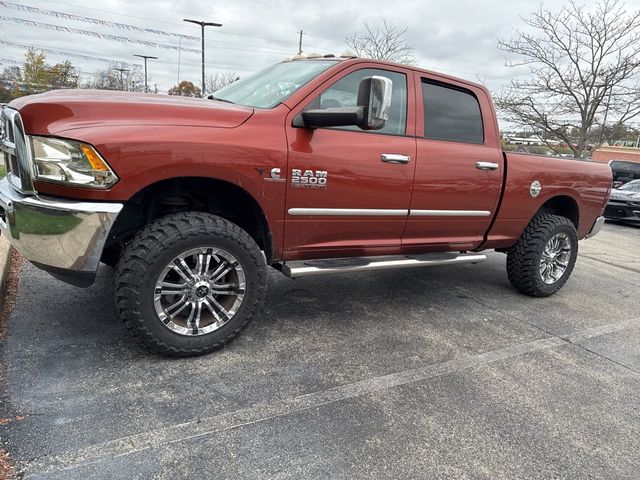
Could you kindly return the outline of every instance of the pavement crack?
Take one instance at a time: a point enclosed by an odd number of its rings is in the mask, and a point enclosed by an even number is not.
[[[26,466],[27,478],[49,473],[69,470],[146,450],[152,449],[213,435],[219,432],[231,430],[285,416],[314,409],[334,403],[386,391],[398,387],[417,383],[441,376],[453,374],[532,353],[573,344],[580,340],[609,334],[640,324],[640,318],[592,328],[576,332],[564,338],[556,336],[536,340],[474,355],[468,355],[440,363],[371,378],[304,395],[274,401],[270,403],[258,404],[242,410],[229,412],[206,418],[198,418],[179,424],[139,433],[56,455],[45,456]]]
[[[468,296],[465,297],[479,304],[496,312],[516,320],[530,326],[555,338],[563,340],[568,343],[597,356],[605,360],[607,360],[636,374],[640,375],[640,371],[637,370],[623,363],[590,349],[583,345],[572,339],[572,335],[563,335],[555,333],[526,320],[518,317],[518,316],[504,312],[483,302],[478,299]],[[634,319],[621,323],[634,323],[640,321],[640,319]],[[601,334],[612,333],[612,332],[605,332]],[[596,329],[600,327],[593,327]]]
[[[581,253],[579,257],[585,258],[611,266],[628,271],[636,273],[640,273],[640,269],[633,268],[631,267],[625,266],[596,257],[587,254]]]
[[[572,342],[568,339],[565,340],[570,344],[574,345],[581,349],[586,351],[598,357],[613,363],[635,374],[640,375],[640,371],[633,368],[620,362],[600,353],[590,349],[581,344]]]
[[[465,297],[475,302],[480,305],[508,318],[512,318],[531,327],[540,331],[552,337],[562,338],[560,335],[553,332],[542,327],[510,313],[508,313],[498,309],[495,307],[483,302],[480,300],[471,296],[466,295],[467,291],[459,287],[455,287],[459,290],[465,292]]]
[[[25,478],[53,472],[69,470],[108,459],[203,437],[280,417],[306,411],[337,402],[372,394],[405,385],[412,384],[436,377],[459,372],[533,352],[561,346],[567,343],[557,338],[547,338],[470,356],[466,356],[441,363],[372,378],[266,404],[258,404],[243,410],[234,411],[207,418],[201,418],[176,425],[113,440],[57,455],[46,456],[25,467],[28,473]]]
[[[465,290],[465,297],[483,306],[500,314],[514,319],[520,322],[530,326],[554,338],[557,338],[588,352],[624,368],[636,374],[640,375],[640,371],[607,356],[590,349],[580,343],[576,340],[571,337],[576,337],[576,334],[564,335],[555,333],[542,327],[517,316],[500,310],[492,306],[487,304],[476,298],[467,295]],[[620,324],[635,323],[640,322],[640,317],[623,322]],[[588,329],[583,332],[599,330],[601,327],[595,327],[592,329]],[[605,331],[598,334],[603,335],[609,333],[613,333],[613,331]],[[580,335],[579,338],[591,338],[585,335]]]

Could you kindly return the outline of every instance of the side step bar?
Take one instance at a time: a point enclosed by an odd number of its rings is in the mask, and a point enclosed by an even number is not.
[[[323,274],[329,274],[347,272],[355,272],[432,266],[467,263],[478,263],[487,259],[485,254],[462,254],[446,252],[448,253],[433,253],[421,255],[365,257],[344,258],[321,260],[297,261],[280,265],[280,271],[289,278],[298,278]]]

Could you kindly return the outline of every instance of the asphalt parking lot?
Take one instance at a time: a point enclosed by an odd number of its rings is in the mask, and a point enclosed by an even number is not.
[[[600,236],[584,242],[573,277],[559,294],[549,299],[533,299],[517,294],[507,281],[503,254],[492,253],[484,264],[310,278],[293,281],[272,273],[265,313],[240,338],[220,352],[194,359],[170,360],[151,356],[137,347],[114,314],[111,269],[103,268],[95,285],[87,290],[72,288],[27,265],[23,266],[15,309],[8,319],[8,332],[3,351],[5,371],[0,418],[15,418],[0,427],[2,443],[26,479],[234,478],[238,479],[563,478],[639,478],[640,462],[640,228],[607,224]]]

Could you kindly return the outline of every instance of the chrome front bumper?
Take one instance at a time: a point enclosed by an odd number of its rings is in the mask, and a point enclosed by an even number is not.
[[[590,231],[587,235],[586,238],[591,238],[599,233],[603,226],[605,222],[605,216],[601,216],[596,219]]]
[[[105,243],[112,226],[123,206],[121,203],[80,202],[33,195],[22,195],[9,185],[7,178],[0,180],[0,232],[27,260],[65,282],[80,286],[88,286],[93,283]]]

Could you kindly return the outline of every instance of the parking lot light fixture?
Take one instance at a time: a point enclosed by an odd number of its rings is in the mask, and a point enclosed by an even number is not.
[[[205,27],[209,26],[216,27],[222,27],[222,24],[213,22],[208,22],[189,19],[183,19],[183,21],[199,25],[201,26],[201,46],[202,62],[201,60],[202,68],[202,76],[201,80],[202,84],[202,91],[201,93],[203,97],[205,93]]]
[[[145,88],[144,93],[148,93],[147,72],[147,60],[150,59],[158,59],[158,57],[152,56],[142,55],[138,54],[134,54],[133,56],[143,58],[144,60],[144,82]]]

